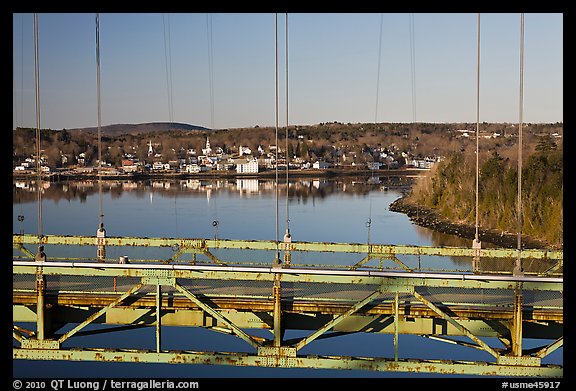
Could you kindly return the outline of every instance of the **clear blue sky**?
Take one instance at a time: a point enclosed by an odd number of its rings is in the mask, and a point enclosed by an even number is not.
[[[99,27],[100,31],[101,125],[173,121],[214,128],[232,128],[276,125],[276,74],[278,78],[278,125],[285,126],[287,111],[289,125],[307,125],[335,121],[346,123],[379,122],[476,122],[478,13],[414,13],[412,41],[409,13],[288,13],[288,71],[285,56],[286,14],[262,13],[194,13],[101,13]],[[57,129],[98,126],[95,13],[39,13],[40,126]],[[480,122],[519,122],[520,70],[520,13],[487,13],[481,15]],[[526,13],[524,21],[524,122],[563,122],[563,13]],[[17,14],[13,15],[13,126],[36,127],[34,68],[34,14]],[[415,106],[412,97],[412,79],[415,87]]]

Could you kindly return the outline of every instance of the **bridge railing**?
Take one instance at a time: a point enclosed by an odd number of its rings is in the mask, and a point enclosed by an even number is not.
[[[117,263],[124,259],[132,263],[188,264],[203,264],[269,266],[278,259],[284,267],[336,268],[350,270],[386,270],[454,272],[497,274],[511,274],[517,261],[521,260],[524,273],[531,275],[561,276],[563,271],[563,251],[525,249],[519,252],[515,249],[488,248],[478,249],[471,248],[376,244],[311,242],[294,242],[287,243],[271,241],[180,238],[113,237],[107,237],[100,240],[90,236],[73,236],[51,235],[41,238],[49,261],[98,261],[110,263]],[[13,234],[14,259],[31,259],[37,250],[29,245],[38,245],[38,236]]]

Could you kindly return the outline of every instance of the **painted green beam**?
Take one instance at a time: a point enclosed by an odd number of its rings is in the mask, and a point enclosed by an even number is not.
[[[322,334],[350,316],[351,315],[367,304],[372,301],[381,294],[380,288],[378,290],[372,293],[362,300],[355,304],[347,311],[328,322],[322,327],[307,337],[298,342],[295,346],[297,351],[317,338]]]
[[[107,306],[101,309],[92,315],[88,317],[85,321],[81,323],[66,333],[61,336],[57,341],[61,344],[87,325],[102,315],[111,308],[115,306],[121,302],[128,297],[140,290],[143,285],[142,283],[138,283]]]
[[[419,293],[415,291],[413,293],[415,297],[443,318],[452,324],[464,334],[474,341],[486,351],[496,358],[500,356],[496,351],[476,336],[463,326],[454,319],[448,315],[435,305]]]
[[[471,257],[478,256],[477,249],[453,247],[438,247],[374,244],[347,243],[308,242],[290,242],[289,251],[333,252],[344,253],[367,253],[375,257],[390,257],[396,255],[450,256],[457,257]],[[210,239],[198,239],[131,237],[105,237],[105,246],[126,246],[186,248],[195,249],[232,249],[277,251],[277,243],[273,241]],[[528,249],[522,250],[519,255],[517,249],[495,249],[487,248],[480,250],[480,257],[497,258],[505,258],[538,259],[559,260],[563,259],[563,251],[559,251]],[[48,235],[43,237],[43,244],[48,245],[96,245],[96,236],[78,236]],[[37,236],[28,234],[22,235],[13,233],[13,244],[37,244],[38,240]]]
[[[528,377],[563,378],[563,367],[556,365],[542,365],[537,367],[517,365],[506,365],[488,362],[472,361],[430,360],[374,358],[342,356],[316,356],[312,355],[292,357],[286,356],[260,356],[252,354],[240,353],[184,351],[172,352],[168,351],[158,352],[147,350],[89,349],[57,349],[53,350],[13,348],[13,359],[53,360],[110,362],[128,362],[178,364],[196,364],[288,368],[328,369],[341,370],[360,370],[384,372],[453,375],[464,375],[510,377]]]
[[[547,346],[538,351],[535,355],[535,357],[543,358],[557,349],[563,346],[563,337],[561,337],[556,340]]]
[[[99,263],[55,263],[47,262],[42,265],[44,276],[57,275],[136,277],[153,277],[164,278],[167,272],[171,272],[175,278],[265,281],[273,282],[275,272],[282,274],[282,281],[286,283],[333,283],[363,285],[380,285],[386,280],[388,288],[410,293],[412,287],[444,287],[474,289],[501,289],[510,290],[514,289],[514,277],[432,273],[385,272],[337,270],[327,268],[321,269],[274,269],[270,267],[241,267],[213,265],[208,266],[202,265],[126,265]],[[561,293],[564,289],[563,278],[527,277],[522,279],[524,291],[556,291]],[[13,263],[13,275],[24,274],[35,275],[37,263],[29,261],[18,261]]]
[[[19,243],[17,245],[15,242],[14,247],[26,255],[33,259],[35,258],[35,254],[30,251],[23,246],[23,245]]]
[[[175,282],[174,287],[185,296],[192,301],[198,306],[221,322],[225,324],[234,331],[234,333],[244,340],[252,346],[257,349],[263,344],[253,338],[227,319],[217,311],[209,306],[203,302],[192,293],[184,287]]]

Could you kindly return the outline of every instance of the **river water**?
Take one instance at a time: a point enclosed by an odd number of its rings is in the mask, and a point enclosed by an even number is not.
[[[414,225],[406,215],[389,211],[388,206],[407,190],[407,185],[390,184],[387,178],[371,177],[347,178],[322,178],[290,179],[288,187],[283,181],[277,188],[274,180],[256,179],[197,179],[118,181],[85,181],[43,182],[40,203],[35,181],[13,181],[13,233],[38,234],[40,206],[42,227],[43,235],[96,235],[101,209],[107,236],[207,238],[257,240],[281,240],[288,223],[293,241],[471,247],[470,240],[440,233]],[[300,369],[282,369],[205,365],[144,364],[13,360],[14,377],[68,377],[72,374],[83,377],[187,377],[405,377],[402,373]],[[302,354],[336,354],[354,356],[375,356],[374,346],[380,346],[377,356],[394,357],[392,336],[356,334],[314,341]],[[201,329],[190,330],[176,327],[164,327],[162,333],[162,348],[167,349],[182,349],[182,340],[190,340],[184,349],[205,351],[251,351],[245,342],[238,338]],[[492,357],[481,351],[427,339],[422,350],[422,337],[401,335],[399,341],[399,358],[481,360],[492,361]],[[74,337],[77,346],[94,344],[112,348],[130,342],[130,347],[155,349],[154,327],[126,331]],[[470,271],[472,267],[470,260],[407,257],[404,262],[413,268]],[[544,360],[555,363],[562,362],[561,349]],[[109,247],[106,256],[113,257],[124,255]],[[295,264],[310,262],[303,257],[292,259]],[[348,259],[338,259],[338,263],[347,263]],[[536,340],[535,346],[544,343]]]

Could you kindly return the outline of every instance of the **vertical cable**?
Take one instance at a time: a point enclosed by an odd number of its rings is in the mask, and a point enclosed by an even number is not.
[[[479,243],[479,118],[480,96],[480,13],[478,13],[478,20],[477,53],[477,83],[476,87],[477,91],[476,100],[476,120],[477,118],[476,125],[476,185],[475,192],[476,190],[475,209],[475,241]]]
[[[416,92],[415,69],[415,51],[414,28],[414,15],[411,13],[409,16],[410,41],[411,59],[411,65],[412,101],[412,112],[413,122],[416,123]]]
[[[379,44],[378,61],[377,72],[376,93],[376,98],[375,117],[375,121],[373,122],[377,123],[378,112],[379,90],[380,78],[381,58],[382,40],[383,18],[383,14],[381,14],[380,23],[380,33]]]
[[[96,17],[96,51],[97,81],[97,102],[98,138],[98,159],[99,195],[99,227],[103,227],[103,213],[102,190],[102,183],[101,171],[102,163],[101,140],[101,106],[100,83],[100,58],[99,35],[99,15],[97,12]]]
[[[289,127],[289,121],[288,117],[289,113],[288,106],[288,15],[286,12],[285,21],[286,24],[285,29],[286,29],[285,36],[285,58],[286,94],[286,144],[285,148],[286,162],[286,218],[285,225],[286,235],[290,236],[289,235],[289,169]]]
[[[521,253],[522,213],[522,196],[521,192],[522,184],[522,137],[523,115],[523,82],[524,50],[524,13],[521,14],[520,51],[520,71],[519,94],[519,123],[518,156],[518,179],[517,218],[518,222],[517,245],[518,255],[516,267],[517,274],[522,272],[520,251]]]
[[[414,31],[414,15],[410,12],[409,17],[410,48],[411,66],[411,85],[412,107],[412,112],[413,130],[416,122],[416,99],[415,76],[415,54]],[[417,220],[418,220],[419,212],[419,208],[418,203],[415,203]],[[418,247],[420,244],[420,237],[418,234]],[[420,254],[418,254],[418,262],[420,266]]]
[[[24,80],[24,64],[23,66],[24,60],[24,16],[22,16],[21,33],[22,38],[21,41],[21,79],[20,83],[21,87],[20,92],[20,103],[21,111],[20,116],[21,114],[21,119],[20,123],[23,127],[23,102]]]
[[[172,85],[171,62],[171,58],[170,35],[170,27],[169,14],[168,17],[168,21],[166,22],[166,17],[163,14],[164,40],[164,45],[166,73],[167,93],[168,97],[168,101],[169,121],[171,125],[173,121],[173,114],[172,91]],[[168,24],[168,27],[166,27],[166,23]]]
[[[18,111],[16,115],[17,124],[23,125],[23,115],[24,107],[23,103],[24,79],[24,25],[24,17],[22,14],[21,23],[21,51],[20,55],[21,59],[20,58],[21,63],[20,72],[20,116],[18,119]]]
[[[38,47],[38,15],[34,13],[34,53],[35,75],[36,110],[37,129],[36,130],[36,163],[37,167],[38,209],[38,237],[39,245],[41,244],[43,235],[42,230],[42,194],[41,171],[41,165],[40,161],[41,157],[40,134],[40,93]]]
[[[276,98],[275,113],[276,111],[275,120],[275,143],[276,147],[275,158],[275,178],[276,184],[275,188],[276,198],[276,228],[275,232],[276,248],[276,262],[279,263],[279,240],[278,225],[279,227],[278,218],[279,205],[278,202],[278,121],[278,114],[279,108],[278,101],[279,97],[278,62],[278,16],[279,15],[275,14],[275,59],[276,67],[275,72]]]
[[[97,88],[97,100],[98,132],[98,163],[99,205],[99,227],[97,230],[97,257],[99,261],[104,262],[106,257],[105,240],[106,233],[104,228],[103,219],[102,181],[101,170],[102,166],[101,127],[101,105],[100,82],[100,52],[99,29],[99,15],[97,12],[96,17],[96,48]]]
[[[209,78],[209,83],[210,105],[210,126],[212,130],[214,127],[214,103],[213,80],[213,49],[212,26],[212,14],[207,14],[207,30],[208,42]]]

